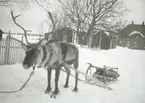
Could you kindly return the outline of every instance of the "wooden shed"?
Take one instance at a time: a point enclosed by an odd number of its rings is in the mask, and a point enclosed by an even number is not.
[[[94,48],[95,47],[96,48],[105,49],[109,49],[110,47],[110,36],[106,33],[104,31],[100,31],[96,33],[92,36],[92,38],[91,47]]]
[[[68,42],[72,43],[73,41],[73,31],[69,28],[61,28],[63,29],[59,29],[52,33],[52,40],[59,40],[63,42]]]
[[[78,44],[83,45],[87,45],[87,34],[84,30],[82,33],[81,31],[78,35]]]

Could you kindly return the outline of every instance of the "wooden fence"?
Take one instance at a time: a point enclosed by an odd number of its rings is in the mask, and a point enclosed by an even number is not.
[[[4,65],[18,63],[16,62],[22,63],[23,60],[25,55],[25,52],[22,47],[20,42],[17,41],[13,39],[11,39],[9,35],[5,38],[7,39],[2,39],[0,42],[0,65]]]

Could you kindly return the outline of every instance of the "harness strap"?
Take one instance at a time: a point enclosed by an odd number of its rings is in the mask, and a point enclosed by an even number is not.
[[[53,54],[52,50],[53,52],[53,49],[51,45],[48,45],[48,49],[50,53],[50,56],[48,62],[43,66],[46,67],[51,59],[52,59]]]
[[[66,57],[68,48],[67,45],[68,44],[62,43],[61,44],[62,57],[63,61]]]

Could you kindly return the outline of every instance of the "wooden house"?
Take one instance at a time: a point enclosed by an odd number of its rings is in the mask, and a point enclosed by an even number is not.
[[[105,49],[109,49],[110,47],[110,36],[106,33],[104,31],[100,31],[96,33],[92,36],[92,38],[91,47],[94,48],[95,47],[96,48]]]
[[[87,34],[84,30],[82,33],[81,31],[78,35],[78,44],[83,45],[87,45]]]
[[[53,40],[58,40],[62,42],[68,42],[72,43],[73,41],[73,31],[69,28],[61,28],[63,29],[59,29],[53,32],[52,35],[49,35],[48,33],[49,37],[47,38],[51,38]],[[47,33],[46,34],[45,36],[47,36]]]
[[[118,45],[120,46],[127,47],[131,49],[145,49],[145,26],[143,21],[142,24],[134,24],[132,21],[132,24],[127,25],[124,29],[120,30],[118,34],[120,35],[119,38]]]

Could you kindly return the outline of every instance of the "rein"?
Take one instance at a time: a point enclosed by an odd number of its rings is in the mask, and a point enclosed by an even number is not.
[[[75,68],[72,67],[66,63],[65,62],[60,54],[59,54],[51,48],[49,50],[50,54],[51,52],[51,57],[50,57],[51,59],[53,54],[54,54],[58,56],[64,65],[65,65],[78,73],[91,78],[93,77],[88,76],[84,73],[80,71]],[[24,88],[27,84],[33,75],[34,74],[36,63],[33,67],[33,69],[29,76],[29,77],[26,81],[25,83],[24,81],[24,83],[19,89],[11,91],[0,91],[0,93],[15,93],[21,91],[23,88],[24,90]],[[107,86],[102,86],[98,84],[89,82],[92,84],[100,87],[107,88],[109,90],[113,90],[113,89]],[[79,81],[81,81],[85,82],[85,80],[80,80],[82,79],[78,78]],[[63,69],[62,70],[65,72]],[[72,76],[74,77],[73,74]],[[114,90],[114,92],[115,92],[115,91]]]
[[[0,89],[0,93],[15,93],[20,91],[23,90],[32,77],[34,74],[36,63],[33,67],[33,69],[30,74],[28,78],[19,89],[14,90],[10,91],[1,91]],[[51,58],[53,54],[55,54],[61,58],[62,57],[60,55],[52,50],[52,47],[50,50],[51,56]],[[62,60],[63,59],[61,59],[61,60]]]
[[[23,88],[24,90],[24,88],[27,84],[33,75],[34,74],[36,63],[33,67],[33,69],[29,76],[29,77],[19,89],[11,91],[0,91],[0,93],[15,93],[21,91]]]

